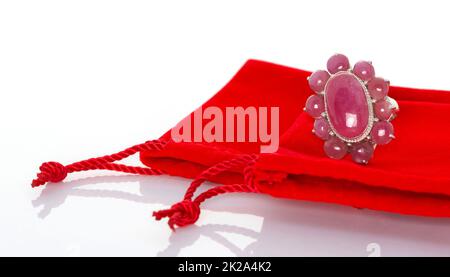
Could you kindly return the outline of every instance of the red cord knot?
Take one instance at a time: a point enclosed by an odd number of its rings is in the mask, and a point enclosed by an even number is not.
[[[64,167],[61,163],[55,162],[45,162],[39,167],[40,171],[37,175],[37,178],[32,181],[32,187],[35,187],[43,185],[48,182],[52,182],[55,183],[63,181],[67,175],[67,171],[65,165]]]
[[[181,227],[189,225],[194,223],[198,220],[200,213],[200,208],[198,203],[194,201],[188,200],[184,200],[180,202],[175,204],[169,209],[153,212],[153,216],[158,220],[160,220],[165,217],[169,217],[168,224],[170,228],[174,231],[176,226]]]

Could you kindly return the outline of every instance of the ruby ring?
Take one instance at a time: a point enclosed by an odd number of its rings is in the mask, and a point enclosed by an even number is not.
[[[359,61],[351,68],[348,58],[341,54],[335,54],[327,61],[327,71],[319,70],[311,74],[308,78],[309,87],[316,93],[307,98],[304,110],[315,119],[313,133],[318,137],[324,140],[324,151],[327,156],[334,159],[342,159],[349,152],[354,162],[361,164],[367,164],[372,157],[376,145],[384,145],[390,142],[394,137],[394,129],[391,123],[398,113],[399,107],[396,101],[388,96],[390,82],[375,75],[375,71],[371,62]]]

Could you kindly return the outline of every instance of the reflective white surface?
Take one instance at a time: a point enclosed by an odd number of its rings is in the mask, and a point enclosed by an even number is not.
[[[149,216],[153,210],[167,207],[182,197],[188,180],[171,177],[108,176],[88,177],[50,186],[31,193],[28,187],[17,185],[18,189],[9,191],[9,197],[15,200],[8,202],[8,211],[2,210],[1,255],[32,255],[95,256],[99,255],[178,256],[242,256],[293,255],[297,256],[326,255],[367,256],[378,250],[381,256],[402,255],[450,255],[450,220],[402,216],[338,206],[271,198],[263,195],[233,195],[218,197],[205,203],[200,219],[196,225],[171,232],[165,222],[156,222]]]
[[[450,220],[397,215],[326,204],[277,199],[264,195],[224,195],[206,201],[197,225],[171,232],[165,221],[157,222],[150,217],[152,211],[168,207],[182,198],[190,180],[168,176],[144,177],[94,171],[69,175],[64,183],[31,190],[30,183],[42,162],[52,160],[66,164],[90,157],[112,153],[137,143],[157,137],[220,89],[248,58],[256,58],[310,70],[324,68],[327,57],[336,52],[346,53],[353,62],[360,59],[372,59],[378,74],[389,77],[392,85],[450,89],[448,74],[450,40],[444,34],[450,22],[445,1],[409,1],[407,14],[402,3],[381,0],[375,5],[352,0],[346,4],[320,1],[298,2],[227,1],[220,4],[207,1],[132,1],[39,1],[1,1],[0,9],[0,256],[75,256],[242,256],[285,256],[450,255]],[[338,23],[353,28],[354,32],[334,28]],[[137,164],[136,156],[125,162]]]

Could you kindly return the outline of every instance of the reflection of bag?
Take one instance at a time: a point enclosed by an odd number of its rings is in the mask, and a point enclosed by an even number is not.
[[[33,182],[33,186],[39,186],[48,181],[61,182],[69,172],[97,169],[105,169],[145,175],[166,174],[195,178],[182,201],[165,210],[154,213],[157,219],[168,216],[170,226],[183,226],[195,222],[200,212],[199,206],[202,201],[218,194],[232,192],[260,192],[279,197],[328,202],[400,213],[433,216],[450,216],[450,149],[448,123],[446,115],[450,115],[450,96],[448,92],[390,87],[390,95],[398,101],[402,114],[395,120],[396,140],[377,150],[370,164],[364,167],[347,160],[331,160],[323,154],[322,141],[311,134],[313,122],[302,110],[306,99],[311,93],[306,80],[309,72],[258,61],[250,60],[243,67],[221,91],[203,105],[203,109],[214,106],[223,110],[227,107],[279,107],[279,119],[280,147],[277,153],[259,154],[261,142],[172,142],[170,131],[157,140],[134,146],[116,154],[90,159],[65,166],[55,162],[44,163],[38,176]],[[117,164],[115,162],[138,152],[146,167],[136,167]],[[221,183],[193,199],[194,191],[205,180]]]

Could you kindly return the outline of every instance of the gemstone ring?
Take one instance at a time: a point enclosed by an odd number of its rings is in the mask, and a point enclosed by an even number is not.
[[[375,71],[371,62],[359,61],[351,68],[348,58],[341,54],[335,54],[327,61],[327,71],[319,70],[311,74],[308,78],[309,87],[316,93],[307,99],[304,110],[315,119],[313,133],[318,137],[324,140],[324,151],[327,156],[334,159],[341,159],[349,152],[354,162],[361,164],[367,164],[372,157],[376,146],[388,144],[394,137],[394,129],[391,122],[396,116],[399,110],[397,102],[388,96],[390,82],[380,77],[375,77]]]

